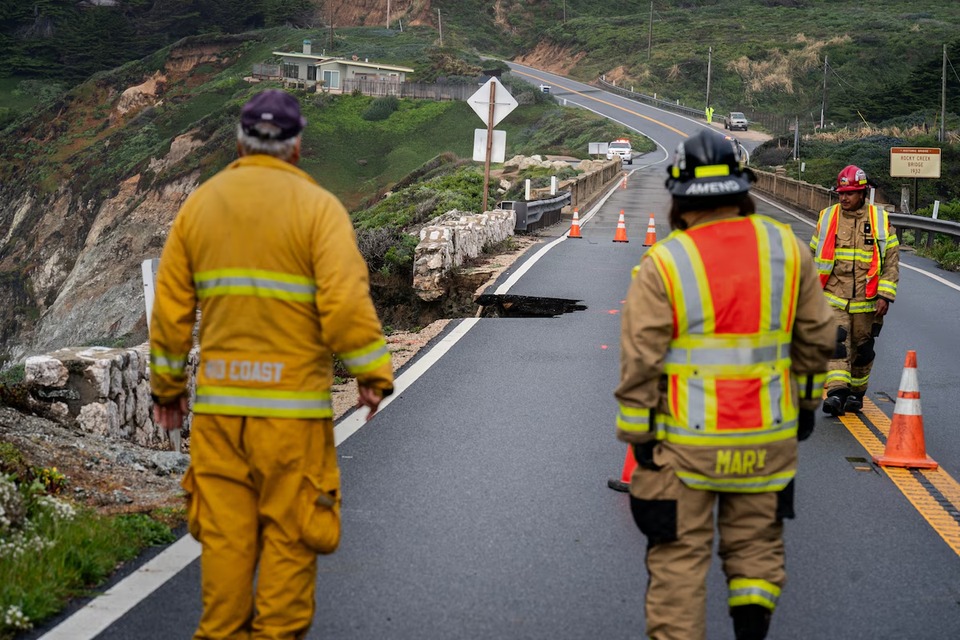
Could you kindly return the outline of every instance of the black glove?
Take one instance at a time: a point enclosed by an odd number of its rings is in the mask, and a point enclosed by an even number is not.
[[[634,444],[633,446],[635,459],[639,466],[645,469],[657,471],[663,468],[654,462],[654,449],[658,443],[654,440],[641,444]]]
[[[798,426],[797,437],[799,441],[803,441],[809,438],[813,434],[815,423],[815,413],[813,410],[805,409],[800,409],[798,417]]]

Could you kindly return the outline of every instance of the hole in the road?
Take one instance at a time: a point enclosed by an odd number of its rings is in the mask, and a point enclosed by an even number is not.
[[[477,297],[476,302],[480,307],[479,317],[534,318],[556,317],[563,314],[584,310],[588,308],[578,300],[544,297],[503,294],[484,294]]]

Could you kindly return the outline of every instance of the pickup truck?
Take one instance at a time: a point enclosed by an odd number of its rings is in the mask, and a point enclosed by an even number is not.
[[[730,112],[724,119],[724,128],[728,130],[739,130],[748,131],[748,121],[742,112]]]

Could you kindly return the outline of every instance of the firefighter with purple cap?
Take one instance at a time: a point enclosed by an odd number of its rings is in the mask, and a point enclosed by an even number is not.
[[[197,306],[200,312],[199,353],[192,404],[191,463],[184,477],[189,532],[203,545],[200,564],[203,609],[195,640],[306,638],[315,611],[316,556],[335,551],[340,539],[340,481],[334,438],[331,393],[334,353],[358,380],[358,405],[369,409],[368,420],[393,388],[391,359],[369,291],[368,268],[358,249],[349,217],[339,200],[297,167],[305,122],[296,97],[277,89],[255,94],[241,109],[237,135],[238,158],[188,197],[175,219],[160,259],[150,333],[150,366],[155,419],[166,431],[180,428],[188,408],[188,372]]]

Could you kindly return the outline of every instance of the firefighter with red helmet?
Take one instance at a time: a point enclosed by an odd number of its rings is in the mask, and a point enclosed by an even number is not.
[[[797,443],[811,434],[836,330],[818,283],[812,258],[788,226],[755,213],[755,205],[748,193],[754,174],[741,165],[739,149],[716,133],[704,132],[685,140],[678,148],[666,185],[672,196],[671,235],[649,249],[635,270],[622,313],[620,382],[615,392],[618,403],[617,438],[631,444],[638,463],[630,484],[632,515],[647,539],[646,636],[655,640],[703,640],[706,636],[706,580],[712,554],[715,528],[719,530],[719,550],[728,584],[728,604],[737,640],[763,640],[785,581],[783,519],[793,517],[793,480],[797,466]]]
[[[870,186],[865,171],[851,164],[839,173],[835,189],[840,202],[820,211],[816,230],[810,242],[824,295],[833,310],[838,326],[835,351],[829,365],[825,387],[827,394],[823,406],[824,413],[836,416],[861,410],[875,356],[875,343],[890,305],[896,298],[899,275],[899,241],[885,210],[867,202],[867,191]]]

